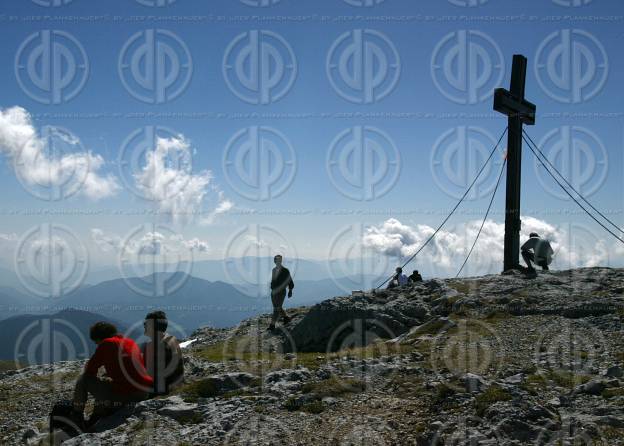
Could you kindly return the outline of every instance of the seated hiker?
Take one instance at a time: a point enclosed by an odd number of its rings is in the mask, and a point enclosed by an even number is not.
[[[408,278],[404,273],[403,275],[403,271],[401,267],[397,267],[395,271],[395,274],[389,284],[387,288],[390,289],[400,286],[402,286],[408,283]]]
[[[412,274],[409,277],[409,282],[412,283],[422,282],[423,280],[423,279],[418,270],[414,270]]]
[[[90,393],[95,399],[95,407],[89,422],[90,426],[98,419],[115,411],[128,404],[148,399],[148,390],[153,386],[153,381],[146,371],[140,349],[134,341],[119,334],[115,326],[106,322],[97,322],[90,329],[90,337],[97,345],[95,352],[86,364],[83,374],[77,380],[74,391],[73,400],[73,408],[82,420],[86,402]],[[99,373],[102,367],[105,372],[105,377]]]
[[[168,325],[167,317],[165,311],[153,311],[146,315],[144,323],[144,329],[145,335],[149,337],[151,341],[141,346],[147,372],[154,379],[154,386],[153,393],[157,395],[167,394],[176,387],[183,383],[184,379],[184,368],[181,347],[176,337],[166,332]]]
[[[273,312],[271,322],[268,328],[271,331],[275,329],[275,324],[281,315],[284,324],[288,324],[290,319],[284,310],[283,305],[286,295],[286,291],[288,288],[288,298],[292,298],[292,291],[294,287],[294,283],[288,269],[282,265],[283,259],[281,255],[275,255],[274,260],[275,266],[272,271],[272,277],[270,286],[271,290],[271,297],[273,308]]]
[[[521,246],[521,254],[527,266],[529,271],[536,271],[531,262],[534,262],[544,270],[549,270],[549,265],[552,261],[552,256],[554,252],[548,240],[542,240],[537,233],[531,233],[529,239]]]

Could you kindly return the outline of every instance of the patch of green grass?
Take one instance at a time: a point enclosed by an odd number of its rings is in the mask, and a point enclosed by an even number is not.
[[[445,383],[440,383],[436,388],[433,397],[433,404],[436,405],[444,403],[446,400],[457,393],[454,388]]]
[[[478,284],[476,282],[466,281],[449,281],[448,283],[449,287],[453,288],[458,292],[462,294],[468,294],[475,291],[478,287]]]
[[[179,418],[178,421],[180,424],[185,425],[198,424],[202,422],[203,418],[201,414],[199,413],[192,413],[194,414],[188,416]]]
[[[605,388],[601,394],[604,398],[610,398],[620,396],[624,396],[624,388],[607,388],[606,390]]]
[[[186,401],[195,402],[200,398],[210,398],[218,396],[219,393],[212,379],[202,379],[186,383],[176,390]]]
[[[358,393],[363,392],[366,388],[366,383],[361,380],[350,378],[342,379],[332,375],[329,379],[317,382],[309,382],[304,384],[301,392],[313,394],[317,399],[321,399],[325,397],[338,397],[347,394]]]
[[[316,400],[310,403],[306,404],[304,404],[300,409],[301,411],[313,414],[319,414],[323,412],[325,408],[324,404],[320,400]]]
[[[284,354],[276,352],[257,351],[257,342],[251,337],[239,337],[211,345],[201,349],[194,350],[192,354],[199,359],[210,362],[219,362],[242,361],[241,370],[255,374],[262,375],[270,371],[290,367],[302,366],[312,370],[316,370],[327,362],[346,357],[352,359],[370,359],[385,356],[393,356],[407,353],[413,350],[411,346],[396,344],[387,344],[383,342],[379,342],[363,347],[347,349],[336,352],[298,352],[293,360],[286,360]]]
[[[610,426],[601,426],[601,427],[596,437],[592,439],[592,446],[610,446],[614,444],[618,444],[617,441],[621,440],[624,436],[624,429]]]
[[[221,396],[225,399],[248,396],[252,396],[256,395],[256,392],[248,388],[242,388],[234,390],[226,392]]]
[[[394,377],[390,383],[393,389],[394,393],[398,394],[403,398],[415,397],[416,398],[420,397],[424,393],[423,383],[422,379],[412,376],[403,376],[399,375]]]
[[[15,361],[11,360],[0,360],[0,373],[13,370],[17,370],[18,369],[22,367],[16,363]]]
[[[487,409],[492,405],[497,402],[504,401],[508,401],[512,399],[512,396],[506,391],[499,386],[493,385],[482,393],[478,395],[475,399],[475,408],[476,414],[480,417],[482,417]]]
[[[520,387],[529,393],[533,395],[537,395],[546,388],[548,383],[544,376],[539,374],[533,373],[528,375],[524,381],[520,385]]]
[[[495,323],[507,320],[513,317],[511,314],[504,311],[494,311],[487,314],[484,319],[485,320],[489,323]]]
[[[577,374],[573,372],[565,370],[554,370],[547,373],[546,377],[556,383],[559,386],[571,389],[587,382],[591,380],[592,377],[590,375],[582,374]]]

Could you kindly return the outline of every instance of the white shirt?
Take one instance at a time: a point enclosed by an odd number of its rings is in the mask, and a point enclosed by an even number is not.
[[[524,243],[521,248],[522,251],[527,251],[533,249],[535,256],[535,261],[546,260],[547,265],[552,262],[552,256],[554,253],[549,242],[538,237],[532,237]]]
[[[398,277],[398,285],[401,286],[406,285],[408,282],[408,277],[404,274],[400,274]]]

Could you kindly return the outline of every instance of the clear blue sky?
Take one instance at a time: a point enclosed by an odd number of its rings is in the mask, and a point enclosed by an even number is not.
[[[589,130],[603,142],[607,159],[593,146],[591,154],[599,164],[594,175],[602,178],[601,165],[606,164],[606,175],[592,191],[591,200],[602,209],[615,212],[614,219],[622,225],[623,118],[622,97],[624,3],[618,0],[595,0],[584,6],[565,7],[552,0],[492,0],[476,7],[461,7],[444,0],[388,0],[372,7],[355,7],[342,0],[284,0],[264,8],[248,6],[237,0],[178,0],[164,7],[147,7],[134,0],[110,0],[103,2],[76,0],[60,7],[44,7],[27,0],[4,0],[0,6],[0,86],[0,107],[22,106],[35,117],[36,126],[57,125],[71,130],[88,150],[101,155],[106,163],[101,172],[119,176],[115,163],[122,143],[132,131],[149,124],[172,128],[186,136],[194,149],[193,170],[211,169],[215,183],[235,206],[231,212],[218,217],[212,225],[187,224],[176,228],[187,238],[198,237],[212,245],[211,257],[221,257],[228,239],[246,223],[270,224],[294,244],[300,257],[325,258],[332,237],[350,223],[377,224],[393,217],[408,225],[436,225],[456,200],[436,182],[431,155],[438,138],[457,126],[477,126],[496,138],[507,124],[505,118],[492,115],[492,98],[467,104],[452,102],[435,83],[431,56],[449,34],[459,30],[479,31],[468,35],[495,60],[495,54],[485,41],[496,44],[504,58],[503,80],[499,86],[508,87],[513,53],[524,53],[529,59],[527,98],[538,105],[537,126],[527,129],[536,140],[564,125]],[[21,234],[35,224],[51,220],[68,225],[87,241],[92,227],[124,236],[131,227],[154,218],[124,212],[151,208],[124,189],[116,195],[96,202],[76,196],[57,202],[41,201],[27,192],[17,180],[10,160],[3,156],[0,181],[3,214],[0,232]],[[134,98],[121,83],[118,67],[120,51],[135,33],[152,28],[171,31],[185,43],[192,57],[192,79],[177,98],[161,104],[148,104]],[[329,146],[339,133],[354,126],[378,127],[392,139],[400,155],[400,175],[388,194],[372,200],[355,200],[342,195],[331,182],[325,165]],[[297,76],[284,98],[265,105],[248,104],[231,92],[222,71],[225,50],[238,35],[257,28],[279,34],[295,53]],[[222,158],[227,143],[237,131],[249,126],[267,126],[277,129],[291,141],[298,167],[292,182],[279,197],[263,201],[244,198],[232,187],[223,170]],[[33,33],[46,29],[61,30],[71,34],[83,47],[89,62],[89,77],[75,98],[57,105],[43,104],[31,98],[17,82],[15,66],[18,49]],[[400,78],[388,95],[370,104],[356,104],[341,97],[331,85],[326,70],[328,51],[340,36],[355,29],[374,30],[388,37],[400,57]],[[608,57],[608,78],[603,83],[599,72],[592,81],[602,83],[593,97],[572,104],[557,100],[537,82],[534,64],[540,47],[552,33],[572,29],[572,54],[581,54],[584,47],[599,60],[603,49]],[[594,229],[585,215],[566,215],[566,210],[576,210],[574,204],[551,195],[536,178],[531,154],[525,150],[523,181],[523,212],[557,225],[576,220]],[[90,210],[100,215],[23,215],[23,210]],[[502,221],[503,189],[495,204],[494,220]],[[584,161],[574,161],[567,172],[584,176]],[[469,202],[466,209],[484,209],[489,197]],[[242,119],[233,117],[238,113],[282,114]],[[553,48],[545,47],[546,56],[563,47],[559,33]],[[264,215],[241,215],[240,209],[255,209]],[[477,214],[457,216],[456,222],[480,218]],[[452,55],[455,36],[449,48],[441,46],[442,54]],[[153,117],[132,117],[133,113],[153,113]],[[585,62],[580,62],[581,78],[587,74]],[[467,63],[479,73],[484,68],[477,64]],[[463,54],[478,55],[478,49],[469,49]],[[304,215],[287,215],[295,209]],[[586,45],[578,51],[575,41]],[[380,68],[372,64],[373,75]],[[481,32],[491,40],[481,40]]]

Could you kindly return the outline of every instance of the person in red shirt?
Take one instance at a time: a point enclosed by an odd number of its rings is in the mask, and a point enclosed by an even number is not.
[[[146,371],[142,354],[138,346],[132,339],[126,338],[117,333],[117,328],[112,324],[105,322],[98,322],[90,328],[90,337],[97,345],[96,351],[86,364],[83,374],[79,377],[75,385],[73,402],[74,410],[83,416],[86,402],[90,393],[95,400],[95,408],[93,414],[96,419],[107,413],[114,411],[130,403],[146,400],[153,385],[153,379]],[[102,368],[106,374],[100,373]]]

